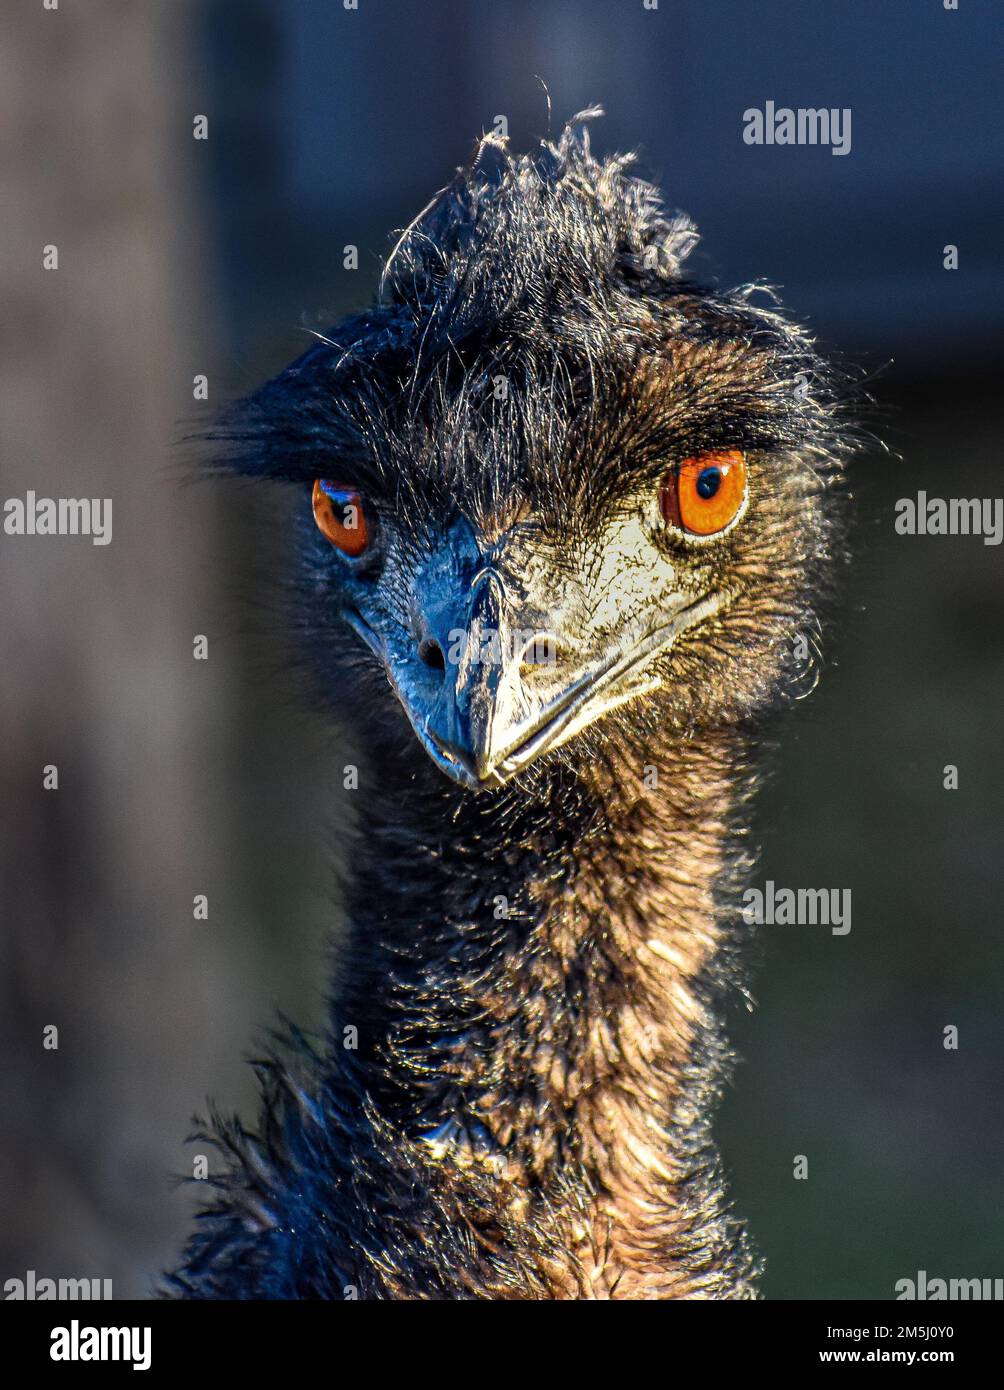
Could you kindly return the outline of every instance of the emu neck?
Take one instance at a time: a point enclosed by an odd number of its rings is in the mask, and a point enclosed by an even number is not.
[[[335,1032],[357,1026],[359,1075],[380,1116],[420,1152],[463,1209],[465,1189],[491,1182],[511,1205],[513,1224],[543,1225],[540,1245],[554,1248],[537,1274],[550,1297],[748,1296],[746,1257],[724,1215],[707,1120],[719,1083],[721,1047],[711,1002],[722,938],[714,900],[733,855],[728,827],[740,756],[733,734],[663,749],[654,772],[623,761],[556,770],[552,783],[472,796],[452,788],[430,764],[402,777],[386,770],[364,807],[347,903],[350,928],[334,1010]]]

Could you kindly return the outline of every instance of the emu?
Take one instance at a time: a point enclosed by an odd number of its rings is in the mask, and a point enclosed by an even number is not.
[[[798,690],[797,641],[815,642],[816,602],[840,548],[833,501],[848,451],[844,386],[804,332],[746,286],[732,293],[701,286],[683,270],[698,233],[620,158],[596,159],[584,124],[590,110],[526,156],[490,136],[397,241],[372,307],[342,323],[222,420],[221,466],[298,489],[300,532],[291,613],[325,696],[360,744],[359,822],[351,848],[328,1029],[319,1042],[294,1034],[260,1068],[263,1104],[255,1133],[213,1111],[208,1133],[225,1161],[166,1294],[200,1298],[755,1298],[759,1260],[730,1206],[710,1126],[731,1061],[720,1018],[727,992],[743,987],[741,890],[753,864],[743,824],[771,711]]]

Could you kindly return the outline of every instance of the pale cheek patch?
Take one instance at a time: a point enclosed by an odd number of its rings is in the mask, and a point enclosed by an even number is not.
[[[605,533],[598,567],[591,581],[587,597],[593,622],[597,629],[624,630],[636,615],[651,615],[653,598],[659,594],[672,593],[677,585],[676,571],[668,557],[653,544],[642,518],[625,518]]]

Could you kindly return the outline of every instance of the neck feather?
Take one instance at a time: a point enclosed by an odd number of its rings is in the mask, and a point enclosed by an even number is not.
[[[647,774],[616,759],[577,770],[563,765],[548,783],[473,796],[454,790],[433,767],[370,767],[360,791],[366,796],[347,894],[347,932],[333,1008],[333,1038],[357,1042],[353,1071],[375,1114],[443,1196],[439,1208],[473,1222],[502,1253],[524,1241],[505,1279],[551,1296],[750,1296],[750,1261],[742,1234],[727,1216],[709,1122],[727,1058],[718,1027],[716,1002],[731,947],[717,905],[739,868],[732,822],[736,792],[748,784],[742,741],[731,730],[667,748]]]

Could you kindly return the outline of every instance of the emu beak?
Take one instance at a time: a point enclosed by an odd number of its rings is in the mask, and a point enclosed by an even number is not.
[[[719,597],[670,593],[657,605],[638,606],[638,620],[584,636],[561,594],[551,596],[552,616],[519,575],[520,568],[511,552],[505,556],[505,541],[488,553],[468,526],[459,523],[447,542],[414,579],[412,640],[388,648],[357,611],[345,616],[382,661],[392,686],[420,742],[438,767],[458,784],[472,789],[499,788],[543,755],[559,747],[602,716],[661,685],[661,678],[652,668],[652,658],[673,644],[678,633],[709,616],[720,605]]]
[[[497,788],[606,713],[660,686],[659,676],[641,669],[649,656],[668,645],[686,622],[682,617],[662,626],[641,642],[577,663],[570,679],[560,660],[560,638],[536,625],[521,626],[507,621],[500,613],[495,585],[489,582],[473,594],[470,627],[455,633],[456,647],[448,653],[439,694],[420,723],[411,701],[402,701],[423,746],[440,768],[459,784],[473,788]]]
[[[440,677],[439,689],[418,721],[409,703],[405,705],[423,745],[443,771],[462,784],[474,787],[501,786],[511,773],[505,766],[512,750],[523,742],[533,721],[536,702],[532,690],[534,667],[554,662],[554,636],[527,618],[524,625],[515,615],[505,579],[491,564],[482,564],[459,603],[430,604],[425,613],[426,630],[418,648],[421,660]]]

